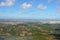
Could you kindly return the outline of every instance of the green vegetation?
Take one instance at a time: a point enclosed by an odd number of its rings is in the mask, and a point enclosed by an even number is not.
[[[18,24],[14,25],[8,24],[10,25],[5,24],[1,24],[0,27],[0,36],[7,37],[13,37],[11,36],[20,37],[26,37],[30,36],[33,37],[33,40],[54,40],[55,37],[49,34],[54,34],[55,33],[55,29],[59,27],[60,25],[58,24],[45,24],[33,23],[24,23],[22,24]]]

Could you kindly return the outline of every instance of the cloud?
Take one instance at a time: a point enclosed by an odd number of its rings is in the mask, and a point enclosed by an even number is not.
[[[44,4],[39,4],[38,7],[40,10],[46,10],[47,8],[47,6],[42,5]]]
[[[60,0],[57,0],[57,3],[60,3]]]
[[[36,0],[31,0],[30,2],[32,5],[35,1]]]
[[[0,2],[0,6],[13,6],[16,0],[6,0],[2,2]]]
[[[56,8],[57,12],[60,12],[60,7],[58,7]]]
[[[21,8],[25,9],[28,8],[32,7],[32,4],[24,3],[21,5]]]
[[[5,6],[10,6],[14,5],[15,1],[16,0],[6,0],[5,4],[7,5]]]
[[[48,0],[48,3],[51,3],[52,1],[53,0]]]
[[[0,6],[5,6],[5,4],[6,3],[2,2],[1,1]]]

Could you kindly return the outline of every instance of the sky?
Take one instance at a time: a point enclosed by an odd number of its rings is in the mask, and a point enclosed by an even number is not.
[[[44,19],[42,20],[47,19],[45,20],[50,19],[55,20],[57,20],[55,19],[60,20],[60,0],[0,0],[0,19]]]

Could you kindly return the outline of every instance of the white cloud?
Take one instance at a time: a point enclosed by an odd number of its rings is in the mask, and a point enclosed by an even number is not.
[[[58,7],[56,8],[57,12],[60,12],[60,7]]]
[[[21,8],[25,9],[28,8],[32,7],[32,4],[24,3],[21,5]]]
[[[0,6],[5,6],[5,4],[6,3],[2,2],[1,1]]]
[[[57,3],[60,3],[60,0],[57,0]]]
[[[44,4],[39,4],[38,7],[40,10],[44,10],[47,9],[47,6],[42,5]]]
[[[0,2],[0,6],[13,6],[16,0],[6,0],[2,2]]]
[[[48,3],[51,3],[52,1],[53,0],[48,0]]]

